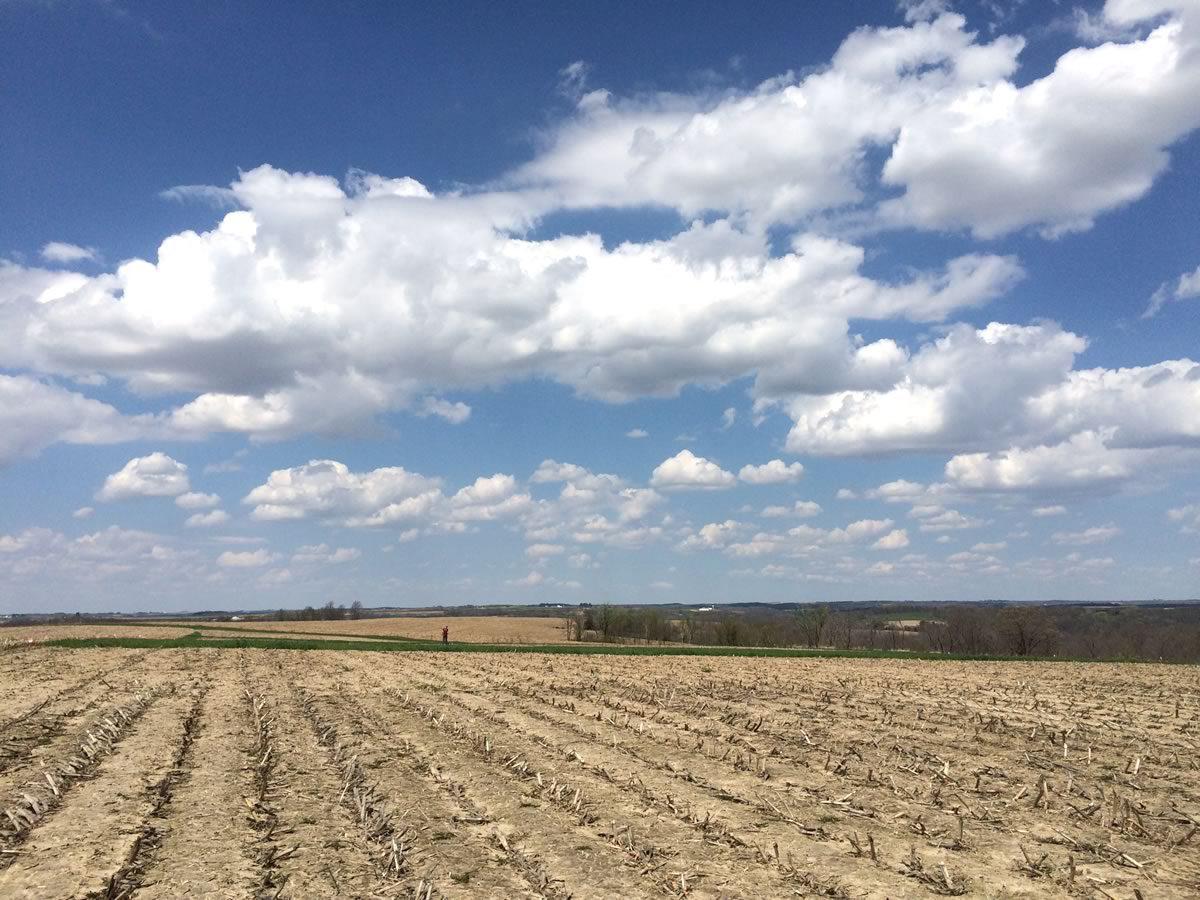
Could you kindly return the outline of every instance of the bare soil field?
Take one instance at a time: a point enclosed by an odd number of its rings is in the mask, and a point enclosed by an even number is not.
[[[178,628],[139,623],[126,625],[83,624],[77,625],[57,624],[30,626],[14,626],[0,628],[0,648],[16,645],[68,638],[110,637],[115,638],[150,638],[177,639],[183,632]]]
[[[311,637],[324,634],[370,637],[381,635],[407,637],[428,640],[440,640],[442,626],[449,627],[451,641],[479,643],[505,643],[528,644],[564,643],[567,637],[562,619],[552,617],[494,616],[404,616],[397,617],[326,621],[258,621],[203,623],[221,629],[251,629],[278,632],[299,632]]]
[[[32,647],[0,653],[0,897],[456,898],[845,897],[1197,897],[1200,889],[1200,669],[1149,665],[923,662],[887,660],[586,656],[239,650],[68,650]]]

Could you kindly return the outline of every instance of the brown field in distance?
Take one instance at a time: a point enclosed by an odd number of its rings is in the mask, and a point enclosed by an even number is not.
[[[178,628],[137,623],[124,625],[76,624],[54,624],[4,627],[0,629],[0,648],[22,644],[69,638],[109,637],[114,638],[155,638],[176,639],[186,633]]]
[[[209,649],[73,651],[31,647],[0,654],[0,896],[230,897],[628,898],[827,897],[1196,897],[1200,891],[1200,670],[1191,667],[1054,663],[968,663],[883,660],[308,652]]]
[[[202,625],[208,637],[228,636],[208,629],[218,629],[227,633],[245,630],[278,632],[282,636],[292,633],[298,637],[315,638],[327,635],[332,639],[347,635],[365,640],[381,635],[440,641],[442,625],[449,626],[451,641],[476,643],[531,644],[563,643],[567,640],[562,619],[551,617],[482,616],[400,616],[396,617],[324,621],[291,621],[189,622],[185,620],[150,620],[125,624],[56,624],[0,627],[0,647],[66,638],[155,638],[176,639],[188,633],[188,626]]]
[[[203,624],[224,629],[252,628],[281,632],[307,632],[311,634],[352,635],[365,637],[387,635],[440,641],[442,626],[450,628],[449,640],[476,643],[525,643],[529,644],[562,643],[567,640],[562,618],[551,617],[485,616],[399,616],[395,617],[323,621],[254,621],[207,623]]]

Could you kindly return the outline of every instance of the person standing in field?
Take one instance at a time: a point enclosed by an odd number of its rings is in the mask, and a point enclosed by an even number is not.
[[[443,645],[448,645],[448,633],[449,631],[448,626],[443,626],[442,631],[442,641]]]

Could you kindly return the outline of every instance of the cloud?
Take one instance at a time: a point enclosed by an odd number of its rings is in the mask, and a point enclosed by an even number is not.
[[[1167,148],[1200,124],[1200,111],[1192,101],[1200,87],[1199,37],[1194,16],[1184,15],[1159,24],[1143,39],[1072,50],[1060,57],[1051,73],[1020,87],[1005,78],[1014,66],[1022,41],[1002,38],[993,45],[991,77],[929,102],[907,114],[881,175],[883,183],[903,189],[902,195],[881,205],[881,218],[932,229],[970,228],[978,237],[992,237],[1032,225],[1051,236],[1089,228],[1097,215],[1141,198],[1168,165]],[[1109,2],[1104,17],[1117,25],[1148,19],[1171,8],[1166,5],[1135,10],[1131,3]]]
[[[0,374],[0,466],[8,465],[19,459],[35,455],[46,447],[58,442],[87,445],[116,443],[153,434],[153,428],[148,417],[126,417],[113,407],[58,386],[28,376]]]
[[[715,387],[750,378],[755,419],[777,409],[791,418],[788,452],[833,455],[946,452],[966,489],[1004,480],[971,454],[1009,454],[1021,469],[1031,454],[1065,454],[1097,435],[1114,485],[1167,458],[1157,450],[1193,446],[1200,440],[1197,365],[1187,358],[1127,369],[1074,370],[1087,340],[1050,322],[943,325],[1006,294],[1025,274],[1017,258],[974,251],[883,277],[863,241],[888,228],[964,231],[982,239],[1028,228],[1057,237],[1142,197],[1171,162],[1171,148],[1200,125],[1199,21],[1188,4],[1110,0],[1099,15],[1105,43],[1068,49],[1044,75],[1017,83],[1024,41],[1016,36],[981,37],[942,2],[905,3],[903,26],[856,28],[825,62],[748,87],[622,96],[588,88],[582,61],[562,70],[574,109],[546,128],[532,158],[489,183],[437,193],[412,179],[351,170],[343,179],[263,165],[240,173],[228,187],[179,186],[163,196],[216,203],[208,227],[167,235],[150,259],[130,259],[96,275],[45,267],[0,262],[0,366],[19,375],[0,375],[0,465],[55,443],[190,438],[231,431],[258,440],[379,433],[381,415],[399,410],[463,421],[470,408],[440,396],[542,378],[607,403],[677,395],[688,386]],[[675,210],[687,224],[663,239],[607,243],[599,234],[542,234],[547,216],[594,208]],[[55,385],[53,378],[105,379],[158,412],[135,416]],[[888,323],[930,323],[926,344],[857,331],[885,335]],[[1165,287],[1164,301],[1195,290],[1200,273],[1188,273]]]
[[[648,437],[648,432],[641,428],[634,428],[625,433],[625,437],[632,439],[640,439]]]
[[[448,497],[441,491],[441,479],[428,477],[397,467],[382,467],[363,473],[352,472],[345,464],[332,460],[314,460],[304,465],[271,472],[265,483],[251,490],[242,502],[253,507],[251,517],[264,522],[313,517],[350,527],[407,526],[420,525],[440,531],[463,531],[469,523],[516,518],[533,506],[529,494],[521,491],[515,477],[505,474],[482,477]]]
[[[1050,517],[1063,515],[1067,513],[1066,507],[1059,505],[1048,505],[1036,507],[1031,511],[1031,515],[1038,518]]]
[[[353,473],[345,464],[332,460],[314,460],[304,465],[271,472],[266,482],[250,491],[242,503],[253,506],[252,517],[262,521],[298,519],[313,515],[342,521],[346,525],[382,524],[427,518],[434,506],[444,500],[440,487],[440,479],[432,479],[399,467],[383,467],[364,473]]]
[[[1108,542],[1121,533],[1121,529],[1114,524],[1110,523],[1106,525],[1091,527],[1081,531],[1073,532],[1055,532],[1050,539],[1056,544],[1072,546],[1080,546]]]
[[[968,516],[955,509],[943,509],[936,507],[917,507],[909,514],[920,519],[920,531],[925,532],[938,532],[960,530],[980,527],[987,523],[979,519]]]
[[[559,92],[568,97],[577,100],[584,94],[590,67],[585,61],[577,60],[564,67],[559,71],[559,82],[558,86]]]
[[[69,243],[54,241],[44,244],[40,251],[41,258],[47,262],[56,263],[72,263],[98,260],[95,248],[81,246]]]
[[[220,554],[217,559],[217,564],[222,567],[229,568],[258,568],[266,566],[278,559],[278,555],[270,552],[265,549],[261,548],[254,551],[226,551]]]
[[[442,418],[451,424],[462,424],[470,417],[472,410],[469,405],[461,401],[452,403],[443,399],[431,397],[425,397],[416,413],[418,416],[425,417],[432,415]]]
[[[1182,274],[1174,284],[1165,283],[1158,288],[1152,296],[1148,306],[1142,315],[1143,319],[1151,318],[1158,314],[1167,303],[1200,297],[1200,265],[1194,271]]]
[[[743,529],[742,523],[732,520],[727,520],[721,523],[708,523],[695,532],[687,535],[678,545],[678,549],[685,551],[703,549],[720,549],[726,546],[735,535]]]
[[[993,554],[1001,551],[1007,548],[1007,543],[1003,541],[998,542],[983,542],[977,543],[971,548],[972,552],[984,554]]]
[[[358,548],[332,548],[324,543],[316,545],[308,545],[300,547],[292,556],[291,563],[301,565],[326,564],[341,564],[357,560],[363,555]]]
[[[1168,510],[1167,515],[1168,519],[1173,522],[1182,523],[1181,531],[1185,533],[1195,533],[1200,532],[1200,504],[1189,504],[1184,506]]]
[[[894,529],[887,534],[880,538],[872,545],[873,549],[882,550],[893,550],[902,549],[908,547],[910,542],[906,530],[902,529]]]
[[[600,566],[589,553],[574,553],[568,557],[568,565],[574,568],[585,569],[597,568]]]
[[[73,510],[72,517],[76,519],[85,519],[93,515],[95,511],[93,507],[89,506],[84,506]]]
[[[516,479],[509,474],[496,474],[491,476],[477,478],[473,484],[458,491],[447,501],[447,511],[443,514],[453,521],[461,522],[474,521],[489,521],[514,517],[532,508],[532,500],[529,494],[522,491]]]
[[[129,460],[121,470],[108,476],[96,497],[98,501],[107,502],[135,497],[165,497],[182,495],[190,489],[186,465],[161,452],[155,452],[145,456]]]
[[[767,518],[779,518],[786,517],[809,518],[819,515],[822,511],[822,507],[814,501],[798,500],[791,507],[776,505],[765,507],[760,514]]]
[[[930,20],[950,11],[950,0],[898,0],[897,8],[903,12],[905,20],[909,22],[918,22]]]
[[[738,474],[740,480],[749,484],[758,485],[768,485],[794,482],[800,479],[804,472],[804,466],[797,461],[786,465],[781,459],[774,459],[762,465],[747,465],[742,467]]]
[[[425,410],[431,392],[475,388],[542,376],[608,402],[677,394],[686,384],[720,384],[757,372],[764,391],[819,389],[871,380],[902,355],[891,341],[857,348],[847,329],[850,318],[939,320],[956,309],[983,304],[1010,288],[1020,269],[1012,259],[972,255],[889,282],[863,276],[864,248],[817,234],[796,234],[787,253],[773,257],[767,236],[731,219],[696,224],[670,239],[606,248],[597,235],[563,236],[537,241],[512,236],[540,214],[510,193],[436,197],[379,176],[337,180],[264,166],[242,173],[231,188],[240,206],[207,231],[178,233],[163,240],[155,260],[132,259],[97,277],[0,264],[0,307],[6,310],[0,362],[64,377],[102,373],[147,396],[183,395],[192,399],[161,413],[156,426],[181,437],[233,432],[272,441],[308,432],[330,435],[367,432],[378,414],[397,409]],[[444,411],[461,418],[466,409],[453,404]]]
[[[213,527],[224,524],[230,520],[229,514],[223,510],[217,509],[206,512],[193,514],[186,519],[185,526],[193,528],[200,527]]]
[[[525,555],[532,558],[545,558],[563,554],[566,548],[560,544],[535,543],[525,548]]]
[[[896,372],[885,389],[841,391],[822,396],[801,395],[784,404],[795,423],[787,438],[787,450],[835,455],[922,450],[960,449],[973,443],[993,443],[1001,432],[1018,427],[1052,429],[1052,422],[1024,422],[1031,415],[1026,405],[1030,397],[1064,383],[1076,355],[1086,348],[1085,340],[1052,324],[1019,326],[993,322],[981,330],[959,325],[948,328],[945,335],[924,346]]]
[[[725,548],[726,553],[735,557],[750,558],[773,555],[808,557],[815,553],[829,548],[862,543],[880,536],[892,529],[894,522],[890,519],[865,519],[849,523],[844,527],[825,530],[805,524],[798,525],[785,532],[757,532],[749,540],[728,543]]]
[[[1135,9],[1130,4],[1108,3],[1103,17],[1117,28],[1169,14],[1143,38],[1068,50],[1047,75],[1020,86],[1013,81],[1025,41],[1006,35],[986,43],[967,30],[964,17],[944,11],[944,3],[919,2],[907,5],[907,28],[859,28],[843,41],[829,64],[801,76],[784,75],[744,92],[645,95],[628,99],[603,95],[552,133],[549,148],[511,176],[510,185],[543,190],[555,202],[568,207],[666,206],[691,219],[709,211],[739,214],[764,223],[795,222],[815,212],[849,207],[890,186],[900,194],[883,202],[873,217],[887,224],[941,230],[965,228],[985,238],[1032,226],[1051,236],[1088,227],[1097,215],[1143,196],[1168,163],[1167,148],[1200,124],[1200,113],[1191,102],[1200,80],[1195,22],[1182,3]],[[881,171],[856,164],[871,147],[882,147],[886,158]],[[1079,118],[1063,115],[1064,109],[1079,110]]]
[[[546,576],[540,572],[535,570],[530,572],[525,576],[520,578],[507,581],[506,583],[513,586],[522,587],[534,587],[539,585],[546,581]]]
[[[653,487],[671,490],[715,490],[731,488],[737,482],[733,474],[722,469],[715,463],[705,458],[696,456],[689,450],[684,449],[673,457],[667,459],[654,469],[650,481]]]
[[[182,203],[189,202],[199,202],[217,208],[235,208],[239,202],[235,191],[228,188],[198,184],[171,186],[158,194],[161,199]]]
[[[722,422],[721,426],[722,430],[728,430],[735,424],[737,417],[737,410],[733,407],[729,407],[724,410],[722,414]]]
[[[864,496],[870,499],[876,499],[891,503],[901,503],[905,502],[914,503],[923,502],[929,499],[930,489],[924,484],[904,479],[898,479],[878,486],[865,492]]]
[[[1081,433],[1060,444],[1035,446],[1027,449],[1015,448],[992,454],[981,453],[956,455],[947,462],[945,472],[949,482],[965,489],[983,491],[1044,493],[1048,491],[1091,491],[1110,488],[1154,468],[1152,463],[1167,461],[1172,455],[1151,449],[1109,447],[1111,432],[1102,434],[1090,431]]]
[[[219,495],[197,492],[190,492],[178,495],[175,499],[175,503],[180,507],[186,509],[208,509],[219,505],[221,501]]]
[[[31,528],[17,534],[0,535],[0,576],[6,580],[33,579],[43,582],[53,579],[64,579],[91,585],[107,579],[120,579],[123,591],[135,582],[154,583],[161,589],[162,585],[202,577],[203,568],[194,561],[195,553],[174,548],[169,538],[149,532],[114,526],[71,539],[60,533],[46,528]]]

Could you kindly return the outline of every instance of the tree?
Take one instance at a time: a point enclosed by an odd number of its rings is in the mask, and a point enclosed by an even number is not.
[[[718,642],[723,645],[728,646],[737,646],[740,634],[740,624],[737,618],[731,614],[726,614],[720,621],[718,625]]]
[[[1003,648],[1011,654],[1018,656],[1049,655],[1056,649],[1059,637],[1058,631],[1049,615],[1043,609],[1030,606],[1012,606],[1001,611],[998,618],[998,629]]]
[[[985,653],[993,649],[993,642],[984,612],[978,608],[959,606],[949,609],[946,613],[946,628],[948,633],[951,652],[974,654]]]
[[[609,604],[602,604],[597,611],[596,620],[596,625],[601,634],[602,641],[608,642],[614,634],[616,622],[617,614],[616,610]]]
[[[831,646],[849,650],[852,646],[855,621],[850,615],[843,613],[835,613],[830,616],[825,631]]]
[[[802,640],[810,647],[815,648],[821,645],[824,636],[830,613],[829,606],[822,604],[808,607],[798,612],[797,617],[797,622]]]
[[[690,644],[696,643],[696,639],[699,632],[699,623],[696,616],[693,613],[689,612],[684,614],[681,620],[681,624],[683,640]]]
[[[351,605],[349,611],[349,618],[352,620],[357,620],[362,618],[363,605],[360,600],[355,600]]]

